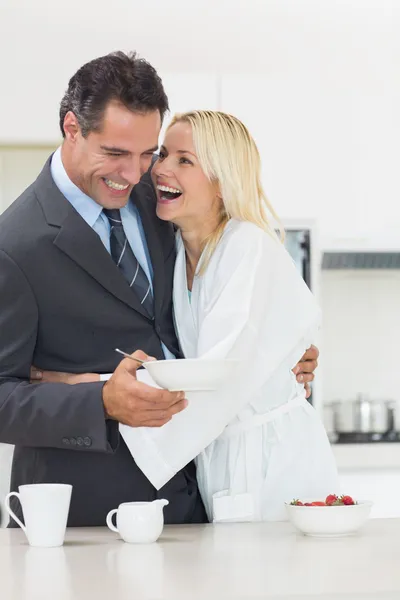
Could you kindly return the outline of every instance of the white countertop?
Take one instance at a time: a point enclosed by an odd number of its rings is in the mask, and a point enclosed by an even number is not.
[[[148,599],[189,600],[210,600],[275,598],[281,600],[398,600],[400,596],[400,519],[369,520],[362,532],[353,537],[334,539],[307,538],[294,532],[289,523],[168,526],[157,543],[146,545],[130,545],[119,540],[117,535],[104,528],[67,530],[66,544],[61,548],[49,549],[29,548],[21,530],[0,530],[0,597],[5,600],[140,600]]]

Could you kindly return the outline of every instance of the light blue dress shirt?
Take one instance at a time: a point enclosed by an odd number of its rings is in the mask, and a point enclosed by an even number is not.
[[[53,155],[51,162],[51,174],[56,185],[60,191],[85,221],[99,236],[108,252],[110,253],[110,225],[108,220],[102,211],[102,207],[91,198],[81,191],[70,179],[66,172],[62,162],[61,153],[61,148],[58,148]],[[126,206],[120,209],[121,218],[126,236],[134,254],[147,276],[151,285],[153,280],[153,271],[143,227],[139,213],[136,207],[129,201]],[[165,358],[171,359],[176,357],[167,349],[165,345],[161,342]]]

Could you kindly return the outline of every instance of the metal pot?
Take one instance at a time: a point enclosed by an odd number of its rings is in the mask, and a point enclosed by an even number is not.
[[[334,422],[334,429],[336,433],[348,433],[352,432],[363,433],[385,433],[393,428],[393,405],[392,401],[384,400],[371,400],[367,396],[360,394],[357,398],[344,401],[336,401],[332,403],[333,416]]]

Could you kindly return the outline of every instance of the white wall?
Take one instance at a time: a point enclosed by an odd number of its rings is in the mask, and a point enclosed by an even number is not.
[[[114,49],[136,49],[159,69],[171,99],[172,111],[196,107],[219,108],[234,112],[246,121],[259,144],[264,164],[264,182],[268,195],[282,217],[316,218],[324,244],[332,237],[351,237],[393,223],[400,225],[399,180],[397,173],[400,155],[400,3],[394,0],[203,0],[196,2],[177,0],[144,2],[132,0],[116,0],[112,3],[70,0],[67,11],[60,1],[3,0],[0,9],[0,22],[3,27],[0,42],[2,82],[9,85],[0,96],[0,143],[53,145],[59,140],[57,111],[60,99],[72,74],[84,61]]]

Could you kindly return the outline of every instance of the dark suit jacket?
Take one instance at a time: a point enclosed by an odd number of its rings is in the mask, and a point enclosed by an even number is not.
[[[148,319],[137,298],[104,247],[98,235],[91,229],[57,188],[51,177],[49,159],[39,177],[0,217],[0,442],[15,444],[11,483],[11,489],[16,490],[20,484],[47,482],[71,483],[73,488],[68,526],[104,526],[107,512],[123,502],[167,498],[170,502],[164,512],[167,523],[202,522],[206,517],[198,492],[193,462],[179,473],[158,493],[136,465],[118,431],[118,423],[105,419],[102,401],[102,383],[70,385],[53,383],[29,384],[30,365],[34,364],[44,369],[72,372],[112,372],[120,360],[114,349],[119,347],[129,352],[139,348],[158,358],[163,358],[160,340],[174,353],[180,355],[172,319],[172,278],[175,255],[174,236],[171,224],[158,220],[155,213],[155,194],[147,173],[135,188],[131,197],[141,216],[154,270],[155,321]],[[12,507],[21,516],[18,500]]]

